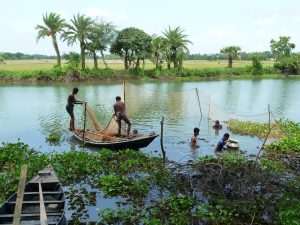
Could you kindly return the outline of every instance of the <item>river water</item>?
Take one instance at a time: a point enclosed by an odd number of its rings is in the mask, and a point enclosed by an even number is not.
[[[232,80],[185,82],[178,81],[154,82],[127,82],[126,87],[126,102],[127,112],[133,125],[133,129],[137,129],[139,133],[148,133],[153,132],[160,133],[160,120],[164,115],[164,145],[169,159],[181,162],[189,160],[202,155],[209,155],[214,154],[213,147],[227,130],[223,121],[224,128],[218,132],[212,129],[212,121],[207,119],[208,115],[218,115],[221,121],[220,110],[224,115],[235,114],[244,115],[243,118],[250,118],[254,121],[260,117],[250,116],[260,114],[264,115],[263,122],[268,122],[268,103],[276,118],[285,117],[300,122],[300,79],[256,79],[254,80]],[[80,142],[68,131],[69,117],[65,109],[66,101],[68,95],[75,85],[80,89],[76,99],[86,100],[103,127],[107,124],[113,113],[113,106],[116,95],[121,95],[122,89],[121,82],[87,82],[74,84],[50,84],[0,85],[0,142],[14,142],[19,140],[43,152],[58,151],[67,151],[80,149]],[[253,137],[230,134],[232,138],[239,140],[241,149],[248,154],[256,154],[263,140]],[[195,126],[200,126],[200,138],[199,142],[200,148],[190,149],[189,142]],[[159,137],[146,148],[140,150],[155,155],[160,155],[160,146]],[[46,137],[53,132],[58,132],[62,134],[61,142],[57,145],[51,145],[46,142]],[[80,104],[75,106],[76,127],[83,127],[83,108]],[[87,147],[91,151],[97,151],[100,149],[93,147]],[[198,90],[201,110],[200,109],[196,89]]]

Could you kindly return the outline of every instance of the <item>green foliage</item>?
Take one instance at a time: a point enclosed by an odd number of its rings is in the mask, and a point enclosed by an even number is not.
[[[184,29],[180,27],[176,27],[173,29],[170,27],[163,32],[164,37],[162,41],[164,43],[162,43],[164,47],[164,52],[165,60],[166,58],[168,65],[168,69],[171,61],[174,65],[174,68],[181,68],[182,66],[182,62],[184,58],[185,53],[188,53],[189,51],[187,47],[187,44],[191,44],[192,42],[186,38],[189,37],[184,33]]]
[[[112,44],[111,47],[110,52],[117,55],[121,56],[124,60],[125,69],[128,70],[133,62],[138,68],[139,66],[139,60],[144,59],[144,54],[148,53],[151,54],[151,42],[152,38],[142,30],[138,29],[139,28],[129,27],[131,28],[126,28],[119,32],[116,38]]]
[[[229,46],[222,48],[220,51],[220,53],[224,54],[228,56],[228,68],[232,68],[233,60],[237,58],[239,56],[241,49],[239,46]]]
[[[285,134],[283,138],[276,142],[272,142],[272,143],[265,146],[265,150],[267,151],[279,153],[300,153],[300,124],[287,119],[281,119],[279,122],[281,127]]]
[[[139,224],[141,220],[142,215],[141,212],[135,209],[126,209],[120,208],[117,210],[110,209],[100,210],[99,214],[101,218],[101,221],[97,224],[103,225],[107,225],[105,224],[112,225],[126,225]]]
[[[255,75],[259,75],[262,74],[263,70],[263,67],[261,63],[261,59],[257,56],[255,54],[252,58],[252,68],[251,73]]]
[[[49,135],[46,139],[46,141],[50,143],[51,144],[55,144],[59,143],[61,138],[61,134],[57,132],[56,132],[49,134]]]
[[[70,64],[68,65],[76,68],[79,66],[80,62],[80,55],[78,53],[74,52],[70,52],[68,53],[63,55],[64,58],[67,62],[67,64]]]
[[[269,124],[267,123],[262,123],[246,121],[242,121],[235,119],[230,119],[228,122],[228,129],[232,132],[236,134],[243,135],[247,135],[256,136],[261,138],[265,138],[267,135],[269,131]]]
[[[288,195],[284,195],[281,199],[279,212],[278,216],[278,220],[280,224],[285,225],[300,225],[300,219],[299,221],[300,215],[300,200]]]
[[[146,196],[149,190],[149,182],[147,178],[136,175],[134,176],[128,177],[124,175],[110,174],[109,175],[105,175],[101,176],[99,180],[98,179],[93,181],[93,183],[96,187],[101,188],[101,189],[105,194],[106,195],[111,197],[114,196],[120,196],[124,197],[133,196],[137,197],[138,196]]]
[[[293,54],[293,55],[286,57],[282,57],[279,61],[274,63],[274,68],[275,68],[281,72],[283,74],[287,74],[285,75],[292,74],[300,74],[300,55],[298,54]]]
[[[295,47],[295,45],[294,43],[290,43],[290,37],[286,36],[280,36],[278,41],[277,41],[273,39],[270,41],[270,45],[271,51],[276,61],[281,59],[285,57],[289,57],[290,56],[292,51]]]
[[[80,51],[81,58],[82,70],[85,70],[85,52],[87,45],[87,40],[89,35],[93,30],[94,20],[93,20],[89,17],[87,17],[84,15],[77,14],[76,16],[74,15],[72,20],[71,18],[71,24],[67,24],[65,25],[67,29],[62,35],[61,37],[63,41],[67,41],[67,45],[72,45],[77,42],[79,42],[81,53]]]
[[[45,25],[37,25],[35,29],[38,30],[37,41],[38,43],[39,39],[44,38],[48,36],[51,36],[54,49],[55,49],[57,57],[57,64],[60,68],[61,64],[61,62],[60,53],[58,48],[57,37],[56,38],[57,33],[62,33],[65,26],[66,26],[65,21],[65,20],[60,17],[60,15],[51,12],[51,13],[43,15],[43,21]]]
[[[3,64],[5,64],[5,60],[3,56],[1,54],[0,57],[0,65]]]

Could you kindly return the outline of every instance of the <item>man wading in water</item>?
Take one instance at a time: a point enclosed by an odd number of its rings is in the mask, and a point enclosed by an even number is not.
[[[117,96],[116,99],[116,103],[114,105],[114,109],[117,123],[118,123],[118,137],[121,137],[121,120],[124,120],[128,126],[127,133],[127,137],[129,137],[130,130],[131,128],[131,124],[125,112],[125,103],[121,101],[121,97],[119,96]]]
[[[75,120],[74,115],[74,104],[84,104],[85,102],[86,101],[77,100],[76,101],[75,96],[78,92],[79,91],[77,87],[73,88],[72,94],[69,95],[67,99],[67,102],[66,109],[69,114],[71,118],[70,121],[70,125],[69,129],[70,131],[74,131],[75,130],[74,121]]]

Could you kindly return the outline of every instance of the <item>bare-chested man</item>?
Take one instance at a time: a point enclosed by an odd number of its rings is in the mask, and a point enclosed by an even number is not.
[[[81,100],[77,100],[76,101],[75,96],[78,92],[78,88],[76,86],[74,89],[73,87],[72,93],[68,96],[67,101],[66,109],[70,116],[71,117],[70,122],[69,130],[72,131],[76,130],[75,129],[74,120],[75,120],[74,115],[74,104],[83,104],[86,102]]]
[[[121,134],[121,120],[124,120],[128,126],[127,133],[127,137],[129,137],[130,130],[131,128],[131,124],[126,114],[125,109],[125,103],[121,101],[121,97],[119,96],[117,96],[116,99],[116,103],[114,105],[114,109],[117,123],[118,123],[118,135],[120,138]]]

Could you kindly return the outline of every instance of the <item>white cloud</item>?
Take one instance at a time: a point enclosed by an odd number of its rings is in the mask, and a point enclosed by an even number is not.
[[[257,18],[257,24],[264,26],[271,25],[277,22],[279,17],[278,16],[277,14],[272,14],[274,15],[259,18],[258,20]]]
[[[32,34],[35,30],[36,23],[25,21],[12,21],[12,23],[10,25],[10,29],[16,34],[21,35],[28,34]]]

